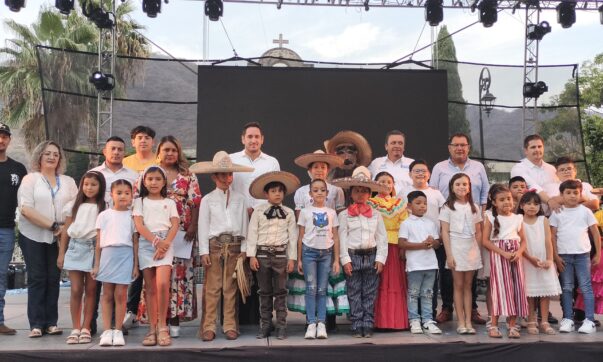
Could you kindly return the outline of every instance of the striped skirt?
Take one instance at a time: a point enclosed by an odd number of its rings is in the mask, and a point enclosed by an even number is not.
[[[492,314],[498,316],[514,316],[527,317],[528,313],[528,305],[525,290],[525,284],[522,260],[511,262],[496,252],[490,252],[490,283],[492,303]],[[492,242],[505,252],[515,252],[519,250],[520,244],[519,240],[492,240]]]

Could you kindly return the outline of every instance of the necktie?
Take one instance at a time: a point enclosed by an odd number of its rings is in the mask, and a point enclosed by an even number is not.
[[[269,209],[264,212],[264,214],[269,220],[275,218],[281,219],[285,219],[287,215],[287,214],[283,209],[281,206],[271,206]]]
[[[362,204],[354,203],[348,207],[348,214],[353,217],[357,216],[362,215],[368,218],[372,217],[372,208],[367,204]]]

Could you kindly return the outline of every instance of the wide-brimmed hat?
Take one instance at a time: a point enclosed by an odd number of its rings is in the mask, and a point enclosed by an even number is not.
[[[268,184],[272,182],[279,182],[285,185],[286,191],[286,196],[296,191],[300,186],[300,181],[297,176],[291,173],[284,171],[273,171],[261,175],[256,178],[250,185],[249,190],[250,195],[254,198],[259,199],[266,199],[264,192],[264,187]]]
[[[294,161],[296,165],[308,169],[312,163],[317,162],[322,162],[328,164],[330,169],[342,166],[344,161],[341,157],[333,154],[328,154],[321,150],[317,150],[312,153],[307,153],[297,157]]]
[[[388,192],[389,188],[385,185],[376,181],[372,180],[370,171],[364,166],[360,166],[355,168],[351,177],[348,177],[336,179],[331,182],[332,185],[340,187],[343,189],[347,189],[353,186],[367,187],[373,192],[384,193]]]
[[[336,154],[336,147],[342,144],[353,144],[358,150],[357,160],[359,165],[368,166],[372,160],[372,150],[367,140],[360,134],[354,131],[346,130],[339,132],[329,140],[324,141],[326,152],[330,154]]]
[[[208,174],[228,172],[250,172],[254,171],[254,168],[242,165],[234,164],[231,159],[228,153],[224,151],[218,151],[214,156],[212,161],[208,161],[198,162],[194,164],[189,168],[192,173],[203,174]]]

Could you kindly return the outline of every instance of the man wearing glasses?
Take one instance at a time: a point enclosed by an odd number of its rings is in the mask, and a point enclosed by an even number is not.
[[[405,196],[407,192],[406,191],[412,184],[409,174],[409,166],[414,160],[404,156],[405,144],[405,137],[404,133],[398,130],[392,130],[386,134],[385,144],[386,156],[374,159],[368,167],[373,178],[380,172],[385,171],[389,173],[394,177],[396,194]]]

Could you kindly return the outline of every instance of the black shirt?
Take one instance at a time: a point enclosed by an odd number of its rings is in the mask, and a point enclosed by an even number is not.
[[[27,173],[25,166],[9,157],[5,162],[0,162],[0,200],[2,200],[0,208],[0,228],[15,228],[15,212],[17,205],[17,192],[23,178]]]

